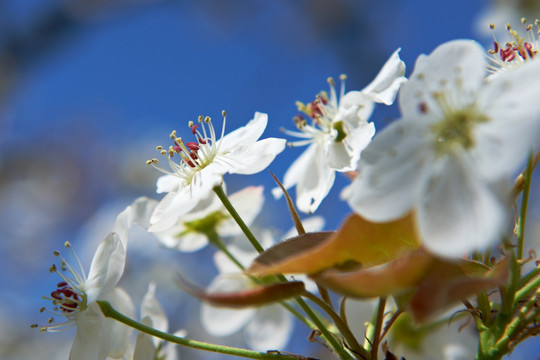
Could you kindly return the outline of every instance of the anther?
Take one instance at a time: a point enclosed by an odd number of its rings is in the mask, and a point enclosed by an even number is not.
[[[66,248],[70,248],[71,246],[71,245],[67,240],[64,244],[64,245]]]
[[[156,149],[158,151],[162,150],[163,148],[161,145],[159,146],[157,146]]]
[[[330,85],[331,86],[335,86],[335,82],[333,78],[331,77],[330,76],[327,80],[327,81]]]
[[[211,118],[208,116],[207,115],[204,119],[204,122],[207,123],[211,122]]]
[[[222,117],[226,117],[226,111],[224,110],[222,110]]]
[[[340,76],[340,80],[343,81],[345,81],[347,79],[347,75],[345,74],[341,74]]]

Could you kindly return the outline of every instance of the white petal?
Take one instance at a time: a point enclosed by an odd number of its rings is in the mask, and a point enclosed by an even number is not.
[[[484,249],[499,241],[503,230],[507,226],[504,208],[486,183],[474,176],[474,168],[462,160],[453,157],[439,163],[440,169],[431,177],[418,210],[418,219],[420,231],[425,245],[428,249],[441,256],[448,257],[461,257],[471,251]]]
[[[150,225],[150,218],[154,210],[158,203],[156,200],[145,197],[140,197],[135,200],[131,206],[133,213],[133,221],[137,223],[142,227],[147,230]]]
[[[344,120],[352,126],[356,128],[360,123],[365,122],[370,118],[374,108],[374,102],[372,97],[361,91],[350,91],[341,98],[339,111],[334,121]]]
[[[189,187],[185,187],[176,192],[169,192],[159,203],[155,208],[150,219],[150,226],[148,231],[153,232],[165,231],[175,224],[180,216],[188,212],[196,206],[199,200],[192,195],[200,195]]]
[[[335,177],[335,171],[328,166],[324,160],[324,151],[316,144],[312,144],[306,150],[290,167],[285,174],[283,183],[286,189],[296,185],[296,205],[299,210],[306,213],[311,213],[316,210],[333,185]]]
[[[156,284],[153,282],[151,282],[148,287],[148,292],[144,295],[141,306],[141,318],[149,317],[151,319],[153,328],[164,332],[168,332],[168,320],[166,315],[161,305],[157,299],[155,295]],[[161,340],[155,338],[154,342],[157,348],[157,343]]]
[[[216,336],[227,336],[235,333],[245,326],[254,315],[256,309],[245,309],[239,310],[213,307],[203,302],[201,309],[201,322],[204,329],[210,334]],[[230,277],[221,275],[215,278],[207,289],[207,291],[214,292],[231,292],[248,288],[251,282],[246,276],[241,276]]]
[[[156,355],[156,347],[154,343],[153,338],[147,334],[140,331],[137,336],[136,341],[133,357],[133,360],[141,360],[154,359]],[[152,327],[152,322],[150,318],[146,317],[140,321],[145,325]]]
[[[228,150],[233,148],[241,144],[245,144],[248,145],[256,142],[260,137],[264,131],[267,125],[268,119],[268,115],[264,113],[256,112],[254,118],[248,124],[233,131],[224,136],[224,137],[221,141],[220,150]]]
[[[165,175],[160,177],[159,177],[156,183],[157,188],[156,191],[158,193],[163,193],[167,192],[176,191],[180,185],[182,180],[175,176],[171,175]]]
[[[425,181],[426,163],[433,161],[430,157],[429,143],[425,145],[423,135],[424,127],[411,121],[398,120],[380,132],[363,152],[358,168],[359,173],[351,185],[343,191],[342,198],[346,199],[355,212],[372,221],[388,221],[396,219],[406,214],[415,204]]]
[[[331,141],[326,144],[325,152],[327,156],[327,161],[329,166],[338,171],[349,171],[353,169],[355,163],[353,160],[353,154],[351,154],[349,149],[344,141],[339,142]],[[356,161],[357,163],[359,153],[356,157]]]
[[[327,161],[330,166],[337,171],[351,171],[356,169],[357,163],[361,156],[362,151],[368,146],[375,133],[375,127],[373,123],[369,123],[361,121],[356,127],[348,129],[347,136],[342,143],[332,142],[333,146],[327,149],[328,158]],[[336,144],[342,144],[341,148]],[[341,154],[337,152],[341,150]]]
[[[70,355],[70,360],[104,360],[107,356],[116,357],[122,357],[126,354],[129,344],[130,328],[115,320],[106,318],[97,304],[93,303],[76,317],[77,331]],[[127,316],[133,317],[133,305],[128,295],[123,291],[119,289],[115,289],[104,295],[103,300],[109,301],[113,307]]]
[[[205,247],[208,243],[208,238],[203,234],[196,232],[189,232],[177,238],[175,246],[171,247],[176,249],[182,252],[194,252],[199,250]]]
[[[400,86],[407,79],[404,77],[405,71],[405,64],[399,57],[399,53],[400,49],[397,49],[390,57],[372,82],[361,91],[370,95],[375,102],[382,103],[389,105],[393,103]]]
[[[264,186],[250,186],[229,196],[229,200],[247,226],[250,226],[261,211],[264,203]],[[219,235],[224,237],[238,235],[242,233],[241,229],[231,216],[219,223],[217,231]]]
[[[486,84],[478,99],[478,105],[479,111],[488,117],[489,121],[477,125],[475,135],[476,146],[472,153],[476,158],[478,168],[484,178],[492,180],[511,175],[521,165],[531,148],[537,145],[540,139],[540,107],[538,103],[540,96],[540,61],[531,61],[514,70],[502,73]]]
[[[284,348],[292,336],[293,324],[291,314],[280,305],[272,305],[263,307],[258,309],[255,315],[245,328],[244,335],[246,342],[252,349],[262,352],[275,349],[279,350]]]
[[[417,119],[429,114],[435,115],[435,119],[440,119],[441,115],[440,106],[434,98],[434,92],[442,92],[452,103],[452,108],[461,108],[471,104],[482,84],[485,76],[486,67],[484,50],[480,45],[471,40],[455,40],[440,45],[428,56],[422,55],[418,57],[413,73],[408,81],[402,85],[399,95],[399,102],[403,118]]]
[[[267,168],[277,155],[285,149],[286,143],[286,139],[271,138],[267,138],[252,144],[237,144],[237,148],[231,153],[224,156],[229,165],[228,172],[232,174],[255,174]]]
[[[125,264],[125,257],[126,253],[119,236],[115,233],[110,233],[99,245],[93,258],[87,280],[84,285],[88,303],[91,303],[103,294],[114,288],[122,276]]]

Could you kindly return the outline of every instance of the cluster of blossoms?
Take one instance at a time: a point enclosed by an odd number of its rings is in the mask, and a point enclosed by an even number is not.
[[[274,349],[283,349],[292,334],[292,313],[313,329],[311,333],[343,359],[376,359],[379,350],[390,360],[400,348],[400,335],[414,328],[413,319],[420,324],[461,301],[476,320],[478,332],[482,332],[477,358],[498,359],[528,336],[538,334],[540,270],[538,266],[516,284],[506,286],[509,270],[514,280],[521,277],[524,212],[516,231],[517,245],[506,239],[516,195],[524,188],[510,182],[529,157],[528,167],[521,177],[527,183],[539,157],[531,155],[540,142],[540,67],[536,24],[525,26],[532,39],[526,40],[508,26],[512,40],[502,45],[496,39],[488,64],[485,50],[473,40],[456,40],[440,45],[428,55],[420,55],[408,80],[398,50],[392,54],[373,81],[361,91],[345,91],[345,75],[338,96],[333,79],[329,79],[330,93],[321,92],[309,104],[297,103],[300,113],[293,119],[298,131],[283,131],[301,140],[287,142],[291,146],[308,146],[304,153],[294,161],[273,193],[278,198],[284,193],[296,228],[277,243],[266,229],[255,234],[250,230],[264,206],[263,186],[249,187],[227,197],[223,180],[224,174],[252,174],[265,170],[286,147],[287,140],[275,138],[260,139],[269,119],[258,111],[248,124],[225,135],[226,112],[219,138],[209,116],[188,124],[195,141],[188,141],[171,132],[172,146],[156,148],[170,165],[166,170],[156,158],[146,162],[166,174],[157,180],[157,192],[167,194],[159,201],[141,197],[119,215],[113,231],[99,246],[87,276],[62,258],[60,267],[50,268],[63,278],[49,298],[55,315],[67,318],[66,322],[41,327],[46,332],[78,325],[71,359],[140,358],[174,358],[174,350],[149,334],[167,341],[208,350],[205,345],[182,339],[184,332],[164,338],[169,323],[155,296],[155,285],[151,284],[143,301],[140,324],[105,311],[104,302],[131,319],[135,309],[128,295],[116,286],[122,275],[126,256],[128,229],[134,221],[154,235],[162,246],[190,253],[210,244],[216,247],[215,263],[220,273],[205,291],[181,278],[178,286],[202,299],[201,323],[213,336],[228,336],[242,329],[247,346],[277,359],[290,356]],[[322,232],[324,221],[317,217],[301,220],[296,210],[312,214],[322,205],[339,172],[349,174],[354,180],[341,193],[354,212],[336,232]],[[339,312],[335,310],[329,289],[346,297],[379,298],[371,324],[369,314],[362,318],[369,323],[363,334],[353,334],[348,324],[344,298]],[[397,96],[402,117],[376,133],[371,117],[376,103],[391,105]],[[475,351],[454,340],[433,356],[448,359],[468,358]],[[315,314],[301,297],[307,297],[329,315],[333,325]],[[503,305],[494,305],[486,291],[500,286]],[[141,331],[134,347],[129,345],[130,329],[126,324]],[[296,186],[296,209],[287,190]],[[381,341],[391,327],[394,338],[390,343]],[[223,346],[216,351],[240,355]],[[392,313],[383,330],[384,312]],[[477,308],[466,299],[476,295]],[[240,356],[259,356],[246,350]],[[500,326],[510,329],[501,337]],[[517,313],[519,322],[509,324]],[[292,279],[281,274],[295,273]],[[357,342],[365,336],[367,344]]]

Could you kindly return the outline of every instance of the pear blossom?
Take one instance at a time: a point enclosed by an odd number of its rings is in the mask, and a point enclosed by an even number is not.
[[[99,245],[92,261],[88,275],[85,274],[82,264],[68,242],[64,245],[72,251],[76,265],[70,265],[66,259],[58,252],[53,253],[62,260],[60,266],[53,265],[49,271],[59,274],[62,279],[57,285],[56,289],[45,299],[51,301],[53,310],[42,308],[40,312],[50,312],[54,317],[49,318],[48,325],[41,327],[41,331],[56,332],[76,326],[77,330],[70,354],[70,359],[77,360],[100,360],[109,357],[117,358],[125,356],[129,349],[130,328],[116,321],[105,317],[96,302],[98,300],[108,301],[114,308],[127,316],[133,317],[134,309],[130,296],[123,290],[116,286],[121,277],[124,270],[127,244],[128,240],[127,235],[128,229],[134,221],[141,223],[147,221],[143,217],[148,214],[146,210],[146,202],[145,198],[139,198],[118,215],[113,230]],[[57,323],[54,316],[58,316],[66,318],[64,322]]]
[[[438,255],[449,257],[459,257],[470,251],[486,248],[498,241],[507,223],[504,195],[508,190],[508,182],[534,144],[537,144],[540,132],[540,81],[540,62],[533,61],[487,80],[485,57],[482,49],[475,41],[457,40],[440,45],[428,56],[419,56],[410,79],[402,88],[398,96],[403,118],[386,127],[364,151],[358,166],[358,175],[350,186],[342,194],[357,213],[371,221],[384,222],[399,218],[415,210],[420,234],[426,247]]]
[[[237,236],[242,233],[241,229],[231,216],[215,193],[211,192],[207,198],[202,200],[195,208],[181,217],[176,224],[164,231],[153,233],[163,246],[181,251],[189,252],[199,250],[208,244],[208,231],[217,233],[221,237],[228,237]],[[250,226],[262,209],[264,203],[263,186],[251,186],[234,193],[229,196],[229,200],[245,223]]]
[[[505,27],[509,38],[504,44],[498,41],[494,31],[495,25],[491,24],[490,26],[493,32],[493,49],[489,50],[491,65],[489,63],[490,71],[494,73],[498,73],[514,69],[531,60],[537,59],[539,55],[540,43],[538,32],[540,31],[540,20],[535,20],[534,24],[527,24],[526,18],[522,18],[521,22],[524,27],[525,34],[525,38],[508,23]]]
[[[218,308],[203,302],[201,309],[201,322],[204,328],[209,334],[220,337],[229,336],[241,331],[248,346],[257,351],[266,351],[270,349],[282,349],[287,343],[292,335],[293,325],[292,315],[284,308],[278,304],[265,306],[258,308],[236,309]],[[251,279],[242,273],[240,269],[227,256],[220,252],[215,254],[214,258],[220,274],[213,280],[207,288],[207,292],[231,292],[243,290],[255,286]],[[243,266],[247,267],[258,254],[255,250],[247,249],[247,244],[239,242],[229,245],[228,249]],[[321,217],[315,216],[302,221],[306,231],[319,231],[324,225],[324,221]],[[270,231],[263,231],[260,237],[262,247],[267,248],[275,243],[274,237]],[[306,287],[309,291],[315,291],[316,285],[310,281],[305,281]],[[286,238],[294,235],[292,230],[287,233]],[[295,276],[296,280],[305,280],[300,276]]]
[[[287,190],[296,185],[296,204],[299,210],[306,213],[313,213],[329,192],[335,180],[335,172],[345,172],[354,170],[362,151],[369,143],[375,133],[375,125],[368,121],[375,103],[392,104],[400,86],[406,80],[404,76],[405,66],[398,56],[399,48],[390,57],[374,80],[361,91],[351,91],[345,94],[344,75],[341,76],[342,83],[339,98],[336,93],[334,80],[329,78],[330,96],[325,92],[321,92],[314,101],[306,105],[297,102],[299,110],[311,119],[310,124],[301,114],[293,119],[299,131],[284,130],[285,133],[303,139],[288,143],[291,147],[309,145],[305,151],[290,167],[285,174],[283,184]],[[278,198],[281,194],[281,190],[277,187],[273,193]]]
[[[198,125],[190,121],[189,126],[196,141],[192,142],[186,142],[173,131],[170,136],[174,144],[167,150],[157,147],[161,154],[166,157],[170,167],[170,171],[161,167],[155,158],[146,162],[166,174],[157,180],[157,193],[168,193],[156,207],[151,218],[149,231],[154,232],[166,230],[175,224],[180,216],[195,208],[199,202],[208,197],[214,187],[220,185],[224,174],[253,174],[264,170],[285,147],[286,140],[275,138],[259,139],[267,125],[268,119],[267,114],[256,112],[254,118],[246,125],[224,136],[226,115],[223,111],[223,124],[221,135],[218,140],[214,127],[210,118],[200,116]]]
[[[137,336],[133,359],[134,360],[158,359],[167,360],[175,360],[178,358],[175,344],[169,343],[157,338],[141,332]],[[168,332],[168,319],[161,305],[155,295],[156,284],[152,282],[148,285],[148,290],[144,297],[141,306],[141,315],[142,323],[153,328],[163,332]],[[186,335],[186,330],[179,330],[173,335],[183,337]]]

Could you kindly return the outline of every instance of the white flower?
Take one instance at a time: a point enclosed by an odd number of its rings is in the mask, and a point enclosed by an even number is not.
[[[191,130],[197,142],[186,142],[181,138],[177,137],[175,130],[171,135],[175,145],[166,150],[158,146],[159,151],[167,158],[171,171],[166,170],[159,166],[156,158],[147,162],[166,174],[157,180],[157,193],[168,193],[157,206],[150,220],[151,225],[149,231],[153,232],[166,230],[175,224],[180,216],[195,208],[199,202],[208,197],[214,187],[221,184],[224,173],[239,174],[252,174],[263,171],[285,147],[285,139],[270,138],[258,140],[267,125],[267,115],[262,113],[255,113],[255,117],[246,125],[224,136],[225,122],[225,112],[221,136],[218,140],[209,116],[204,119],[199,117],[199,124],[189,123]],[[180,159],[176,163],[175,158]]]
[[[248,346],[257,351],[263,351],[277,349],[283,349],[292,335],[293,325],[293,320],[290,313],[283,307],[277,304],[257,308],[237,309],[230,309],[214,307],[204,302],[201,308],[201,321],[204,329],[210,334],[216,336],[228,336],[243,330],[244,339]],[[240,269],[222,253],[216,253],[215,262],[220,273],[207,288],[207,292],[232,292],[247,289],[256,286],[250,278],[242,274]],[[227,248],[243,266],[247,267],[258,254],[252,249],[245,249],[247,244],[240,243],[231,245]],[[303,222],[306,231],[319,231],[324,225],[324,220],[320,217],[312,217]],[[274,239],[270,231],[263,231],[260,237],[262,247],[267,248],[274,244]],[[316,286],[312,281],[305,282],[308,290],[314,291]],[[289,231],[287,236],[294,236],[293,231]],[[305,280],[298,275],[297,280]]]
[[[57,289],[52,292],[50,297],[43,297],[53,303],[53,310],[42,308],[42,312],[49,312],[56,316],[65,317],[66,321],[56,324],[54,317],[50,318],[47,326],[40,327],[42,331],[55,332],[76,326],[77,331],[70,355],[70,359],[77,360],[101,360],[109,357],[122,357],[128,352],[130,328],[116,321],[105,317],[96,302],[98,300],[108,301],[114,308],[127,316],[132,317],[134,312],[133,304],[128,294],[116,286],[124,271],[126,251],[128,239],[127,232],[133,221],[141,223],[147,221],[142,217],[148,213],[145,208],[146,199],[140,198],[118,215],[113,231],[101,242],[96,251],[87,277],[77,256],[73,253],[77,264],[72,267],[58,252],[54,252],[61,260],[60,268],[53,265],[49,271],[58,273],[62,277],[62,281],[57,284]],[[66,247],[71,249],[70,243],[66,243]]]
[[[526,62],[538,58],[539,54],[540,44],[538,33],[540,29],[540,20],[536,20],[534,24],[527,24],[526,19],[523,17],[521,21],[527,34],[526,38],[522,37],[519,33],[508,24],[505,26],[509,40],[504,43],[499,43],[493,31],[494,42],[493,44],[494,48],[489,51],[489,58],[491,62],[490,66],[490,71],[494,73],[499,73],[517,68]],[[491,27],[494,32],[494,26],[492,23]]]
[[[422,239],[429,249],[442,256],[458,257],[469,251],[487,247],[498,240],[506,224],[506,210],[494,188],[508,180],[537,141],[540,133],[540,81],[540,62],[534,61],[486,81],[486,64],[482,48],[474,41],[458,40],[441,45],[428,56],[420,56],[410,79],[402,88],[399,96],[402,118],[384,129],[364,151],[358,167],[358,175],[351,186],[342,194],[357,213],[372,221],[388,221],[402,217],[411,210],[415,210]]]
[[[154,233],[162,245],[182,251],[189,252],[199,250],[208,244],[208,232],[216,232],[221,237],[228,237],[240,235],[242,232],[239,226],[230,215],[220,200],[215,193],[211,192],[208,197],[200,202],[196,207],[186,214],[181,217],[175,225],[164,231]],[[250,226],[262,209],[264,201],[263,186],[250,186],[229,196],[229,200],[245,223]]]
[[[369,143],[375,132],[374,123],[367,122],[374,108],[374,103],[392,104],[400,85],[406,80],[403,76],[405,71],[404,63],[400,60],[397,49],[392,55],[375,78],[367,87],[360,91],[351,91],[345,94],[344,84],[345,76],[341,77],[342,83],[339,100],[336,93],[333,79],[329,79],[330,87],[330,97],[324,92],[318,95],[317,99],[307,105],[298,102],[299,109],[312,119],[310,125],[301,114],[294,119],[299,131],[292,131],[284,130],[287,134],[301,138],[304,140],[289,143],[290,146],[310,145],[305,152],[293,163],[285,174],[283,183],[286,189],[296,185],[296,204],[299,210],[308,213],[314,212],[328,193],[333,185],[336,171],[342,172],[354,170],[362,151]],[[277,197],[281,195],[281,189],[275,188],[273,194]]]
[[[162,340],[141,332],[137,337],[133,359],[134,360],[160,359],[165,360],[177,360],[176,344],[165,342]],[[168,320],[162,307],[155,295],[156,283],[150,283],[147,292],[144,297],[141,306],[141,315],[142,323],[153,328],[163,332],[168,332]],[[173,335],[183,337],[186,335],[186,331],[180,330]]]

